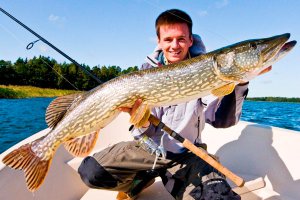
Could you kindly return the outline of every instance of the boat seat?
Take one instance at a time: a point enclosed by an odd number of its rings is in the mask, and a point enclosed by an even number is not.
[[[77,172],[80,165],[83,159],[84,158],[78,157],[76,157],[67,162],[67,164]]]
[[[229,180],[228,182],[233,189],[233,191],[240,195],[242,195],[265,187],[266,185],[265,181],[264,181],[263,177],[259,177],[251,175],[239,174],[239,176],[243,178],[245,181],[245,182],[244,186],[240,187],[238,187],[233,183]]]
[[[84,158],[82,157],[74,157],[74,158],[68,161],[67,164],[77,172],[79,167],[81,163]],[[105,148],[98,148],[100,149],[95,149],[88,155],[93,155],[95,153],[100,151],[104,149]]]

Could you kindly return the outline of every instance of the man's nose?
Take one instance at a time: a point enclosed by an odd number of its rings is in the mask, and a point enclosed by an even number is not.
[[[180,47],[179,42],[177,39],[174,39],[171,44],[172,49],[173,48],[177,48]]]

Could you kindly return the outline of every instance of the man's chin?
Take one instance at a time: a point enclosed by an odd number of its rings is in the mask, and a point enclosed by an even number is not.
[[[172,57],[167,60],[171,63],[174,63],[182,61],[183,59],[179,57]]]

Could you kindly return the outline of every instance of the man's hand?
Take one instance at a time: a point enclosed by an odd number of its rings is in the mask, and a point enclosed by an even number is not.
[[[129,113],[130,116],[132,116],[142,103],[142,99],[137,99],[132,107],[133,108],[127,107],[119,107],[119,109],[120,111]],[[145,128],[148,127],[149,127],[150,123],[148,120],[146,123],[141,126]]]

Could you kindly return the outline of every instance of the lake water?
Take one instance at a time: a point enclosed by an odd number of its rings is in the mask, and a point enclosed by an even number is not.
[[[45,117],[45,111],[48,105],[52,100],[54,98],[32,98],[30,99],[0,99],[0,153],[29,136],[41,130],[46,128]],[[245,101],[243,108],[242,120],[273,126],[299,131],[300,131],[300,103],[287,103],[267,102]]]

